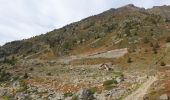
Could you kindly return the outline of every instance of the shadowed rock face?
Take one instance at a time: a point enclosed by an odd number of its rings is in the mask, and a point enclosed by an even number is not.
[[[78,94],[79,100],[94,100],[94,97],[92,93],[90,93],[92,92],[87,89],[81,89]]]
[[[146,9],[137,7],[131,4],[130,4],[123,7],[116,9],[111,9],[102,13],[98,15],[92,16],[75,23],[73,23],[62,28],[53,30],[54,31],[49,32],[46,34],[34,37],[26,40],[16,41],[9,43],[5,44],[4,46],[0,47],[0,58],[1,58],[12,55],[25,55],[27,56],[33,53],[38,52],[47,47],[53,51],[55,55],[63,56],[68,54],[73,50],[78,51],[75,48],[83,46],[83,45],[88,43],[90,40],[93,41],[100,38],[100,41],[96,41],[98,42],[94,43],[99,45],[92,46],[93,48],[102,46],[108,44],[114,44],[111,42],[115,41],[119,41],[127,43],[133,43],[134,41],[131,41],[134,37],[139,39],[135,41],[138,41],[141,38],[148,36],[147,34],[150,34],[148,30],[152,30],[154,35],[158,35],[157,33],[161,34],[161,30],[159,33],[160,27],[156,24],[161,24],[165,18],[170,18],[170,6],[166,6],[154,7],[151,9]],[[110,39],[107,39],[107,36],[111,38],[114,37],[116,38],[111,41],[108,40]],[[124,40],[123,37],[126,37],[130,40],[126,41]],[[146,26],[150,26],[150,29],[146,28]],[[141,35],[138,36],[135,34],[143,34]],[[145,32],[146,34],[141,33]],[[115,46],[116,48],[116,43]]]

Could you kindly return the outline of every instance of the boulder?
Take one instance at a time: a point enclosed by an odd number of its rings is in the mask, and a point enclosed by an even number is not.
[[[68,97],[66,98],[64,99],[66,100],[72,100],[72,97]]]
[[[92,92],[90,90],[86,89],[82,89],[78,92],[78,96],[79,100],[94,100],[95,99]]]
[[[6,89],[2,89],[4,88],[0,89],[0,96],[3,96],[7,94],[8,90]]]
[[[52,92],[48,94],[48,100],[63,100],[64,98],[64,94],[62,93],[56,92]]]
[[[122,76],[118,76],[120,77],[116,77],[116,79],[115,79],[117,83],[119,83],[123,81],[124,81],[124,77]]]
[[[12,85],[13,88],[18,89],[21,87],[20,82],[19,81],[15,81]]]
[[[37,92],[38,88],[30,85],[28,85],[28,87],[27,91],[31,92],[32,93]]]
[[[36,90],[40,93],[48,92],[47,91],[47,89],[43,88],[39,88]]]
[[[18,100],[25,100],[26,98],[24,94],[25,93],[18,93],[15,95],[15,99]]]
[[[40,96],[35,94],[31,94],[30,97],[32,100],[39,100],[40,98]]]
[[[169,100],[168,97],[168,95],[167,94],[163,94],[159,97],[160,99],[161,100]]]

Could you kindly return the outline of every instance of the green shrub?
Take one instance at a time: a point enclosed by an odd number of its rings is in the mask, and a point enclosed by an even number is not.
[[[153,49],[152,49],[154,54],[157,54],[157,48],[153,47]]]
[[[71,100],[79,100],[78,96],[74,95]]]
[[[130,57],[128,57],[127,62],[127,63],[131,63],[132,61]]]
[[[166,22],[170,22],[170,20],[166,18],[165,21]]]
[[[52,76],[52,75],[49,71],[47,74],[48,76]]]
[[[164,61],[161,61],[160,65],[163,66],[165,66],[166,65]]]
[[[71,50],[72,46],[71,42],[68,42],[64,43],[63,47],[65,51],[66,50]]]
[[[149,51],[146,49],[143,51],[146,53]]]
[[[151,41],[150,46],[151,47],[153,47],[153,43]]]
[[[113,73],[115,77],[121,77],[119,76],[124,77],[123,73],[121,72],[115,72]]]
[[[28,70],[33,71],[35,69],[32,67]]]
[[[143,41],[145,44],[149,43],[149,40],[146,36],[145,38],[144,36]]]
[[[16,92],[22,92],[27,90],[28,88],[27,84],[24,80],[20,80],[20,84],[21,86],[19,90]]]
[[[114,80],[106,80],[105,82],[104,80],[103,86],[108,86],[109,85],[116,84],[116,81]]]
[[[15,75],[17,76],[13,76],[12,78],[14,82],[15,81],[19,79],[19,76]]]
[[[9,59],[5,57],[3,63],[6,63],[11,65],[15,65],[16,61],[17,61],[15,57],[14,56],[10,59]]]
[[[27,73],[25,73],[23,77],[25,79],[27,79],[29,77]]]
[[[170,37],[169,35],[166,39],[166,42],[170,42]]]
[[[110,85],[106,86],[104,86],[105,91],[106,90],[110,90],[114,88],[114,86]]]
[[[68,93],[64,93],[64,97],[69,97],[73,96],[73,93],[69,92]]]
[[[3,100],[11,100],[9,96],[3,96],[3,98],[2,96]]]
[[[153,47],[155,48],[159,48],[161,46],[157,43],[159,42],[156,42]]]
[[[95,87],[93,87],[88,90],[93,94],[97,91],[97,88]]]
[[[9,80],[11,75],[9,75],[11,74],[5,71],[7,70],[0,70],[0,82],[1,82]]]

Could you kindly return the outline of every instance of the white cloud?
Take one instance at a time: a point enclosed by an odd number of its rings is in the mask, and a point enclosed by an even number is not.
[[[21,39],[26,38],[43,33],[44,33],[53,29],[61,27],[72,22],[74,22],[86,17],[100,13],[111,8],[116,8],[127,4],[132,3],[138,6],[148,8],[153,6],[154,5],[159,5],[170,4],[170,0],[117,0],[0,0],[0,43],[1,45],[9,41]]]

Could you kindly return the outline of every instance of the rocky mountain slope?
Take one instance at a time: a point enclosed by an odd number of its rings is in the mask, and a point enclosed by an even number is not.
[[[170,14],[169,9],[170,7],[168,6],[155,7],[151,9],[147,9],[135,7],[135,6],[131,4],[117,9],[111,9],[98,15],[92,16],[75,23],[73,23],[62,28],[54,30],[45,34],[31,38],[26,40],[16,41],[8,43],[1,47],[0,48],[0,57],[6,57],[11,55],[20,56],[22,55],[25,56],[39,52],[41,50],[46,49],[50,49],[50,53],[52,52],[56,58],[56,56],[61,56],[65,55],[72,54],[82,53],[89,50],[93,50],[99,48],[103,46],[107,46],[107,48],[119,48],[129,46],[129,43],[141,43],[138,41],[148,38],[149,41],[152,41],[154,37],[158,39],[164,34],[164,30],[166,25],[169,21],[169,16]],[[113,43],[117,41],[119,42],[117,43]],[[83,48],[88,48],[87,50]],[[120,40],[121,42],[118,41]],[[82,48],[83,50],[80,49]]]
[[[27,39],[8,43],[0,47],[0,99],[9,100],[123,100],[129,100],[133,98],[135,100],[142,98],[148,100],[158,100],[170,97],[170,89],[169,85],[170,75],[169,76],[170,68],[170,55],[169,51],[170,47],[170,6],[166,6],[154,7],[149,9],[140,8],[131,4],[115,9],[113,8],[98,15],[92,16],[82,20],[44,34]]]
[[[165,6],[155,6],[151,9],[149,9],[147,10],[151,13],[160,15],[164,17],[165,18],[170,19],[170,11],[169,13],[170,6],[169,6],[163,5]]]

